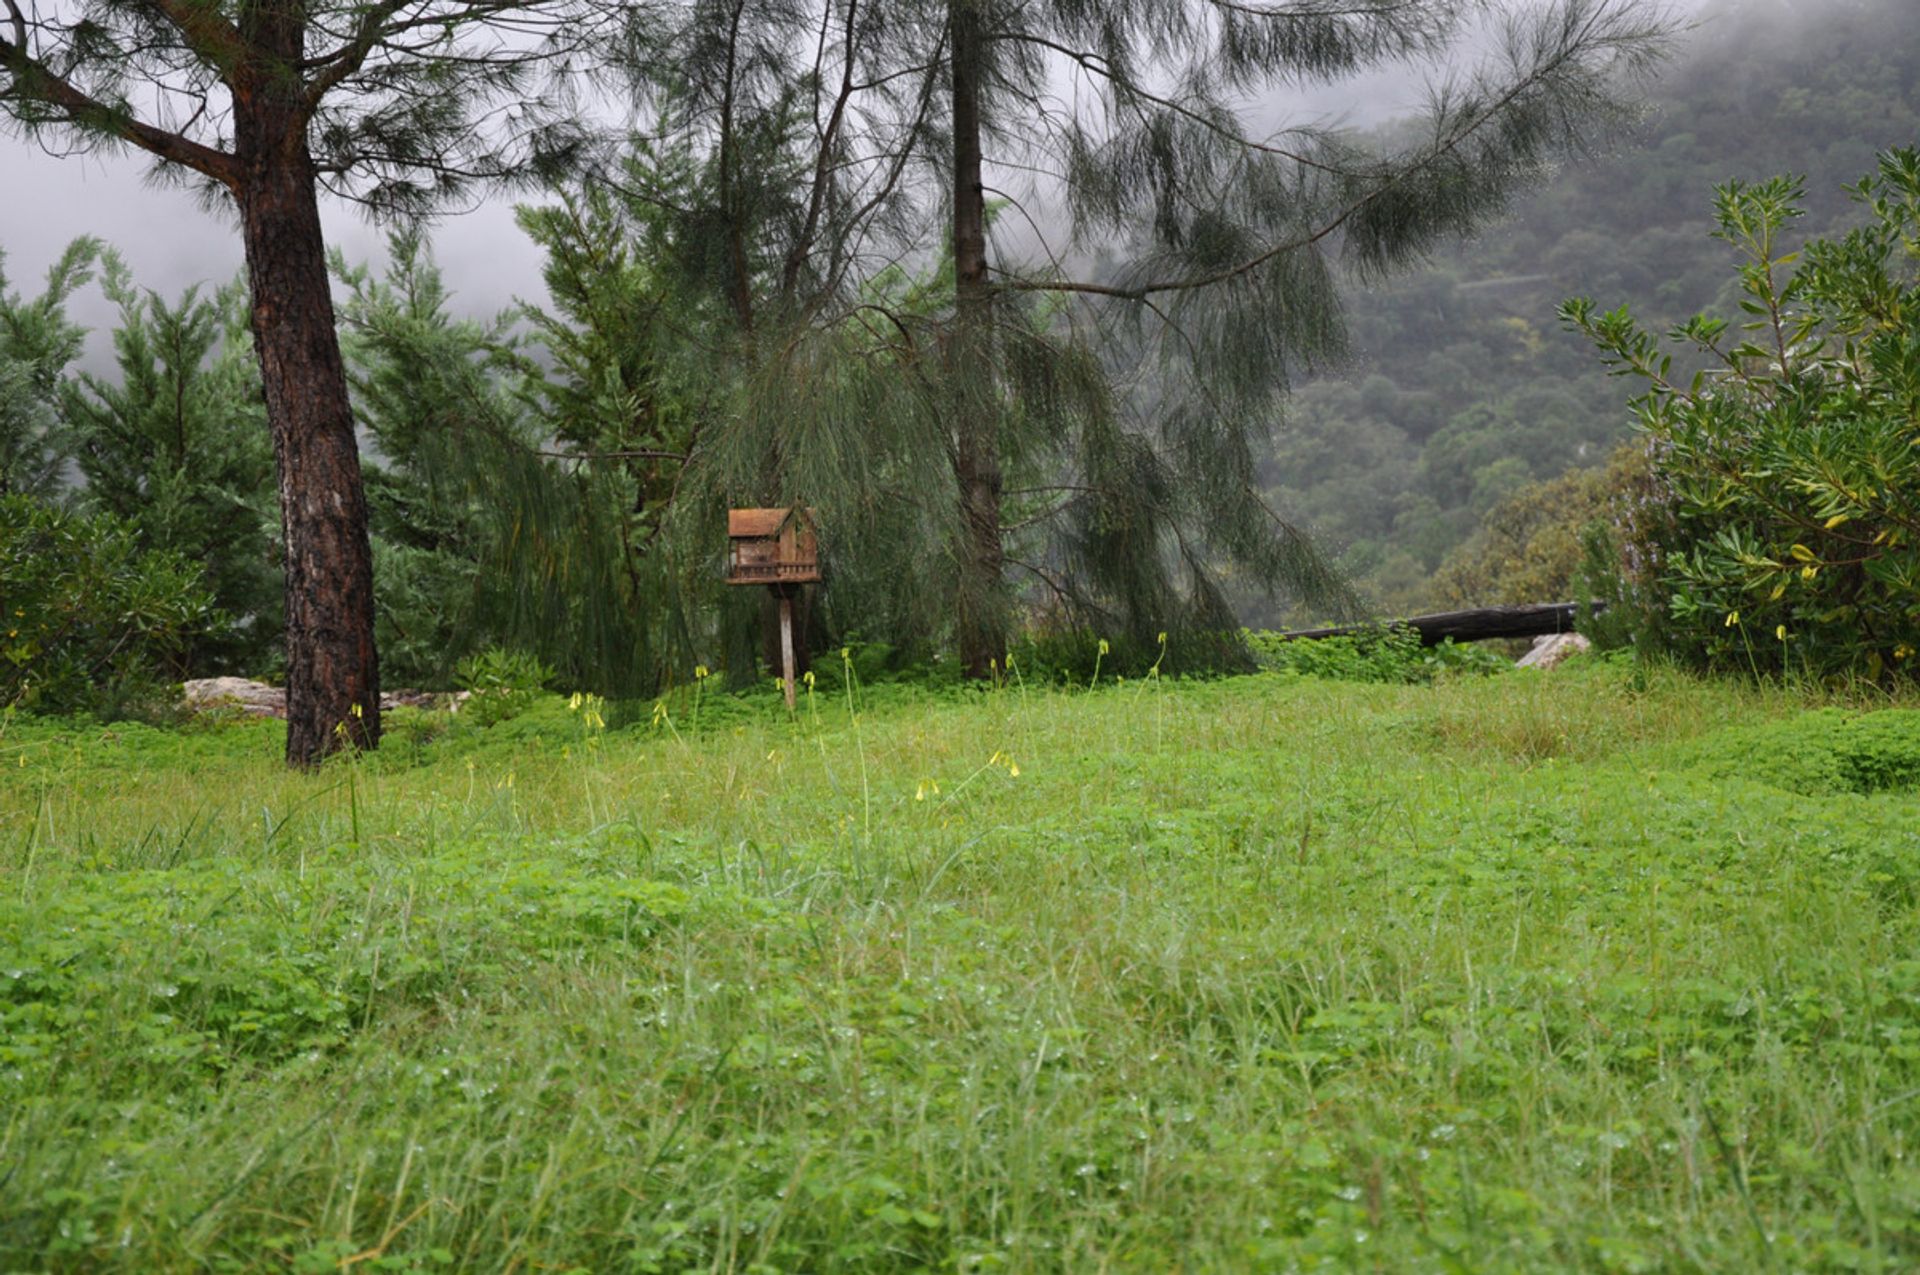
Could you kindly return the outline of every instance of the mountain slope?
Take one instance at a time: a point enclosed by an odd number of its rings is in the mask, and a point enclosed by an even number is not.
[[[1609,378],[1585,343],[1558,328],[1553,309],[1565,296],[1591,295],[1608,308],[1625,302],[1658,329],[1703,309],[1732,314],[1732,251],[1709,237],[1713,185],[1795,172],[1808,178],[1806,238],[1850,225],[1855,213],[1841,188],[1865,175],[1881,148],[1920,143],[1920,28],[1905,2],[1727,0],[1709,7],[1658,86],[1642,133],[1613,153],[1561,173],[1495,230],[1387,286],[1353,295],[1348,308],[1356,360],[1343,377],[1306,384],[1288,405],[1263,476],[1274,504],[1319,534],[1385,612],[1398,612],[1432,602],[1431,573],[1498,502],[1528,484],[1602,462],[1630,430],[1627,383]],[[1282,614],[1258,604],[1247,607],[1249,622],[1277,622]]]

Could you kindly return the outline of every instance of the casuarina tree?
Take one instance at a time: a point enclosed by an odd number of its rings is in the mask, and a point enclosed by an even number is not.
[[[679,260],[690,280],[704,280],[737,327],[740,408],[700,445],[731,494],[832,505],[838,539],[891,503],[938,531],[939,549],[897,562],[898,528],[866,538],[886,589],[937,570],[961,666],[982,677],[1008,649],[1011,577],[1023,578],[1073,620],[1132,629],[1231,629],[1224,577],[1340,604],[1342,590],[1309,543],[1259,499],[1254,452],[1293,376],[1343,355],[1339,278],[1373,279],[1486,222],[1544,168],[1633,117],[1631,86],[1657,59],[1669,24],[1656,5],[1635,0],[1567,0],[1502,8],[1466,0],[899,0],[693,0],[639,68],[656,117],[652,151],[693,157],[702,181],[654,188],[631,166],[618,180],[678,224]],[[1431,71],[1425,111],[1378,137],[1282,119],[1285,91],[1398,65]],[[867,570],[840,560],[836,592]]]
[[[581,140],[563,91],[568,53],[592,28],[587,15],[569,0],[0,0],[0,107],[28,135],[62,150],[129,146],[155,158],[159,172],[191,182],[236,214],[250,292],[250,321],[277,467],[284,546],[289,762],[308,766],[345,741],[370,748],[379,738],[379,680],[366,500],[331,298],[320,214],[323,190],[398,216],[419,214],[480,182],[548,174]]]

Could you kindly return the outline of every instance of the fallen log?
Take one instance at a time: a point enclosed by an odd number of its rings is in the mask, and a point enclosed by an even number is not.
[[[1371,623],[1284,632],[1280,636],[1290,639],[1308,640],[1356,635],[1385,628],[1411,628],[1417,633],[1423,646],[1435,646],[1448,639],[1465,642],[1502,638],[1530,638],[1574,631],[1577,603],[1565,602],[1494,607],[1439,613]],[[1595,612],[1604,609],[1604,603],[1594,602],[1590,609]]]

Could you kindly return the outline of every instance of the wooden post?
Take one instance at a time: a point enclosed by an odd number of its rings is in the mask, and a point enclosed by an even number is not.
[[[790,588],[778,587],[776,591],[779,598],[781,650],[786,704],[791,712],[796,706],[795,659],[793,640],[793,609],[792,592]]]

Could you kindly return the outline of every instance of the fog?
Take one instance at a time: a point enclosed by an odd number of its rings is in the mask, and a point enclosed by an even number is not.
[[[193,192],[153,179],[150,161],[133,153],[55,156],[11,133],[0,136],[0,246],[9,287],[32,294],[52,261],[75,236],[94,235],[119,250],[141,285],[171,296],[192,283],[231,279],[241,268],[240,248],[231,215],[207,209]],[[543,300],[539,251],[513,224],[511,199],[497,198],[437,220],[432,236],[435,254],[455,295],[455,308],[471,314],[491,314],[520,299]],[[1417,110],[1434,69],[1402,66],[1326,86],[1310,86],[1260,105],[1259,114],[1272,121],[1339,123],[1365,128]],[[1669,74],[1683,74],[1689,58],[1712,56],[1713,32],[1723,23],[1769,23],[1785,38],[1802,22],[1886,4],[1920,9],[1920,0],[1678,0],[1669,6],[1691,20]],[[351,206],[332,200],[322,210],[330,243],[354,261],[383,259],[383,233]],[[111,307],[91,289],[71,305],[73,316],[97,331],[112,326]]]

